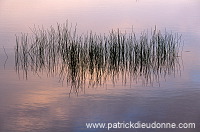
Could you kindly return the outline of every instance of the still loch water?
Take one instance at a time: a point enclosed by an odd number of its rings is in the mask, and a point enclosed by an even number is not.
[[[87,129],[85,123],[102,123],[129,122],[135,122],[139,121],[149,123],[153,122],[180,123],[180,122],[187,123],[196,123],[196,129],[111,129],[108,131],[137,131],[141,132],[145,131],[196,132],[200,131],[200,53],[200,1],[196,0],[119,0],[112,1],[100,0],[81,0],[77,1],[67,0],[45,0],[41,1],[37,0],[1,0],[0,3],[0,132],[26,132],[30,131],[37,132],[87,132],[93,131],[104,132],[108,129]],[[149,85],[144,85],[141,80],[124,85],[120,81],[113,84],[110,79],[103,86],[85,88],[77,94],[70,94],[70,87],[65,82],[61,83],[58,76],[49,76],[44,72],[40,72],[39,76],[30,71],[28,74],[28,80],[25,79],[22,74],[18,75],[15,70],[15,60],[14,49],[16,45],[16,35],[20,37],[21,33],[31,33],[30,28],[41,26],[48,29],[51,25],[56,27],[57,23],[64,24],[67,20],[74,25],[77,25],[77,34],[86,34],[92,30],[95,34],[108,34],[112,29],[130,32],[133,30],[138,35],[144,31],[149,31],[155,27],[160,30],[180,34],[182,43],[179,62],[181,66],[180,70],[174,74],[169,74],[164,77],[162,76],[156,81]]]

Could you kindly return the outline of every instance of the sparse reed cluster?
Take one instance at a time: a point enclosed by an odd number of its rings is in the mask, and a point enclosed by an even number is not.
[[[164,76],[175,72],[179,66],[178,60],[179,58],[179,50],[181,42],[181,38],[178,34],[174,34],[165,32],[163,34],[155,28],[149,35],[147,32],[142,32],[138,38],[134,32],[128,33],[123,33],[118,29],[117,31],[113,30],[107,35],[98,35],[92,32],[86,34],[78,35],[76,32],[76,26],[73,30],[67,23],[62,25],[58,24],[56,28],[52,27],[50,29],[36,28],[32,29],[33,34],[30,36],[24,33],[20,36],[16,36],[15,58],[16,70],[18,72],[23,71],[27,79],[29,70],[35,73],[46,72],[51,76],[59,75],[61,82],[65,81],[72,86],[72,90],[77,92],[86,86],[92,86],[104,84],[108,80],[112,80],[113,84],[114,82],[121,79],[125,83],[128,77],[130,81],[135,80],[142,79],[145,84],[151,83],[156,80],[157,82],[160,75]]]

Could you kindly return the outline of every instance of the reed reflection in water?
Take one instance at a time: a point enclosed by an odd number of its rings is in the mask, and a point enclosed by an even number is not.
[[[66,81],[71,87],[71,92],[76,93],[85,89],[85,87],[92,87],[102,85],[111,80],[114,83],[121,80],[123,84],[126,84],[127,80],[132,81],[137,81],[142,80],[143,85],[152,84],[159,81],[160,76],[164,77],[167,75],[174,74],[180,71],[180,66],[179,62],[181,45],[182,45],[181,36],[176,33],[169,33],[166,31],[163,33],[155,28],[151,33],[143,32],[138,37],[133,31],[130,33],[122,32],[119,30],[113,30],[107,35],[98,35],[92,32],[80,35],[77,34],[76,27],[68,26],[67,22],[64,24],[57,24],[56,29],[53,26],[48,29],[40,28],[39,27],[31,29],[33,34],[29,35],[23,32],[20,36],[16,36],[15,59],[15,65],[17,73],[23,72],[24,77],[28,79],[28,72],[31,71],[35,74],[45,73],[49,76],[59,76],[60,81],[62,82]]]

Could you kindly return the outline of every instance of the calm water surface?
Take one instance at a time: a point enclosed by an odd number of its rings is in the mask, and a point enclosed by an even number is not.
[[[45,0],[41,1],[37,0],[17,0],[1,0],[0,3],[0,107],[0,132],[25,132],[29,131],[44,132],[66,132],[107,131],[107,129],[86,129],[85,123],[90,122],[128,122],[130,121],[135,122],[139,121],[146,122],[173,122],[177,123],[182,122],[192,122],[196,123],[196,129],[125,129],[112,129],[109,131],[157,131],[196,132],[200,131],[200,61],[199,57],[200,45],[200,2],[196,0],[122,0],[109,1],[103,0],[84,0],[80,1],[64,0]],[[120,30],[130,32],[133,28],[136,33],[153,28],[156,25],[158,29],[176,32],[182,35],[182,40],[184,44],[181,63],[181,73],[174,75],[169,75],[164,78],[160,78],[160,83],[156,82],[152,85],[145,86],[140,82],[124,85],[118,82],[114,85],[110,82],[103,86],[95,88],[87,88],[77,95],[72,93],[69,97],[70,87],[65,84],[59,83],[59,78],[53,77],[47,77],[46,73],[41,73],[39,77],[30,72],[28,80],[26,80],[15,72],[14,48],[15,46],[15,35],[20,35],[21,32],[31,33],[30,28],[37,26],[43,26],[47,28],[58,23],[63,23],[67,20],[74,25],[77,23],[77,29],[80,34],[89,32],[91,30],[99,34],[108,33],[110,30],[119,28]],[[4,52],[5,47],[6,53]]]

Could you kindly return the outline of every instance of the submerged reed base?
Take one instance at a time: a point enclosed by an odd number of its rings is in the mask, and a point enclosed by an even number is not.
[[[129,33],[123,33],[118,29],[117,31],[113,30],[107,35],[98,35],[92,32],[88,34],[78,35],[76,32],[76,27],[73,29],[66,24],[60,25],[58,24],[56,28],[52,27],[48,29],[38,28],[31,29],[33,33],[30,37],[27,33],[20,36],[16,36],[15,59],[15,66],[18,73],[22,71],[24,76],[28,79],[28,71],[38,74],[41,72],[47,72],[48,75],[53,76],[59,76],[61,82],[66,81],[71,87],[71,92],[77,93],[82,90],[87,86],[98,86],[104,84],[110,80],[114,83],[121,80],[124,85],[127,79],[130,81],[137,81],[141,79],[144,84],[151,84],[154,82],[159,82],[159,76],[165,77],[167,75],[174,74],[180,70],[179,59],[179,51],[181,44],[181,37],[177,34],[167,33],[166,30],[163,34],[155,28],[150,34],[143,32],[138,38],[134,32]]]

